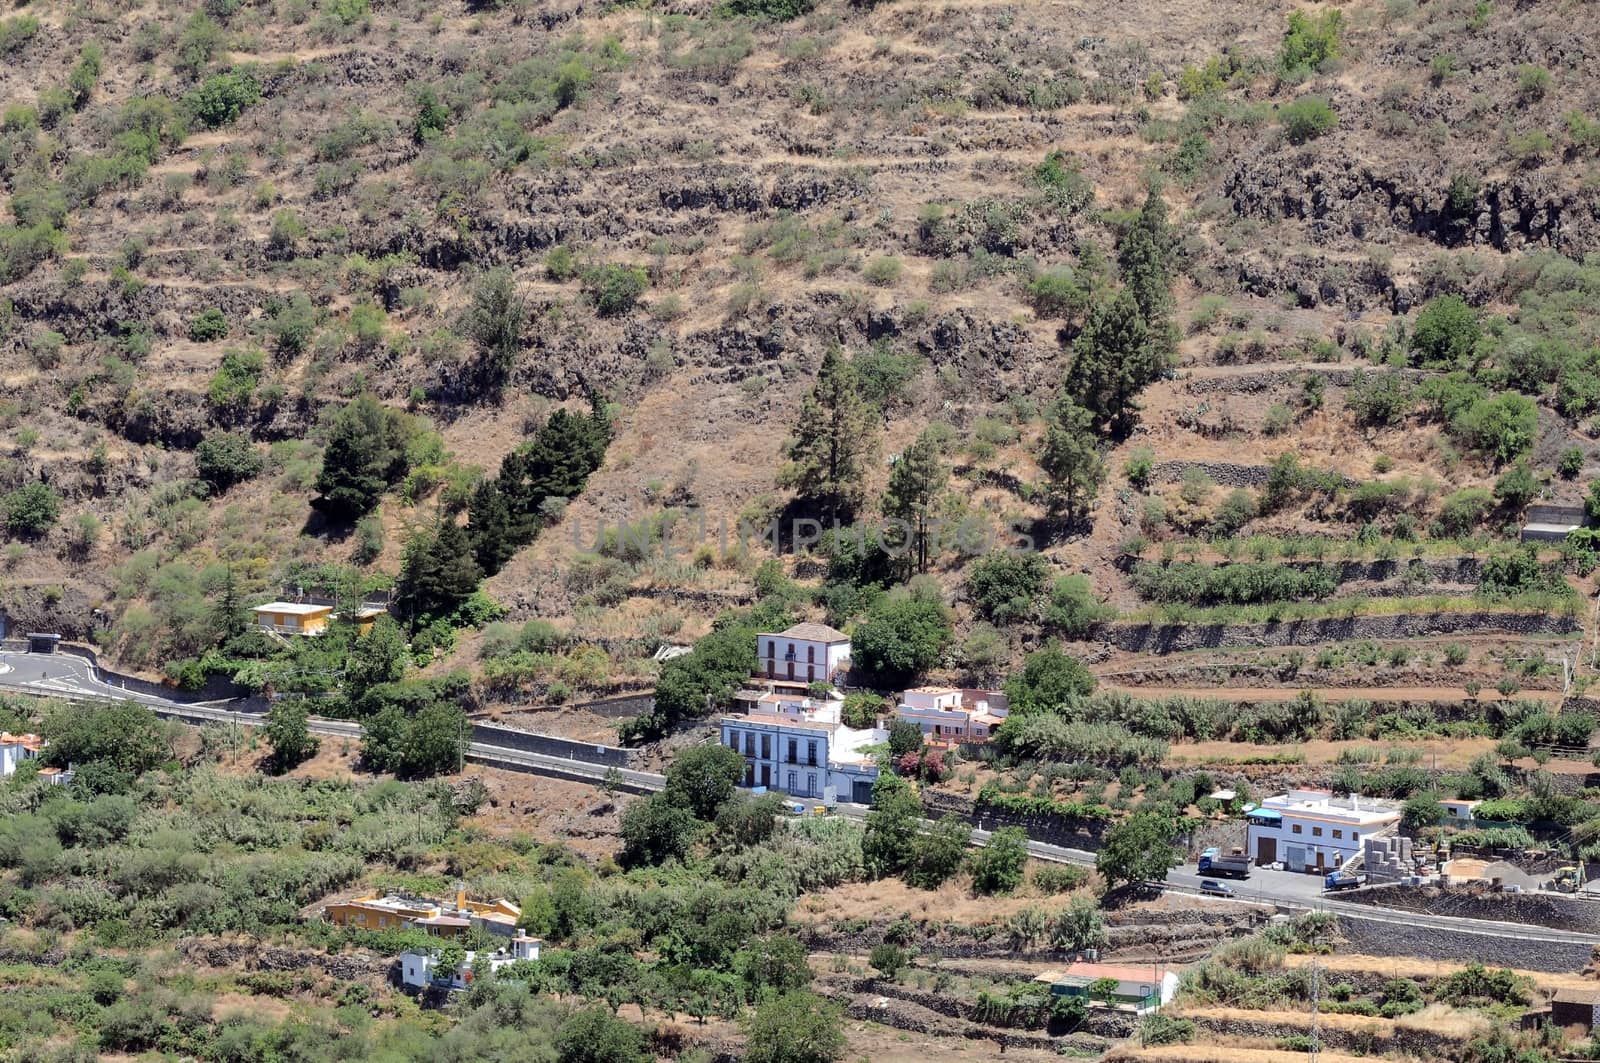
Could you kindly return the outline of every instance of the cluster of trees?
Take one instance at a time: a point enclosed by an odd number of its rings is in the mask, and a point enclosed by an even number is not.
[[[1105,465],[1095,438],[1103,432],[1122,439],[1132,430],[1138,415],[1138,394],[1164,372],[1175,344],[1175,332],[1170,319],[1172,282],[1177,268],[1176,240],[1160,190],[1152,185],[1139,212],[1123,230],[1116,248],[1123,286],[1096,294],[1073,346],[1073,358],[1057,398],[1049,410],[1039,463],[1046,476],[1051,510],[1079,517],[1105,478]]]
[[[611,433],[610,419],[598,395],[592,395],[588,413],[557,409],[529,442],[515,449],[503,459],[498,475],[479,484],[469,502],[466,534],[471,556],[484,575],[495,575],[519,548],[531,543],[545,525],[558,517],[563,503],[581,492],[590,474],[602,463]]]
[[[1019,828],[1004,828],[993,831],[984,847],[968,852],[972,826],[962,817],[951,814],[924,828],[922,801],[911,784],[897,775],[883,773],[874,785],[872,809],[868,816],[861,847],[867,872],[874,877],[902,876],[909,885],[933,890],[964,869],[970,871],[974,889],[985,894],[1010,893],[1021,884],[1027,855],[1027,835]]]

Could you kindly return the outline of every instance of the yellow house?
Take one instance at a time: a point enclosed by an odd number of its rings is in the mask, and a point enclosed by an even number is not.
[[[358,634],[363,635],[369,634],[374,627],[376,619],[388,611],[386,607],[381,605],[367,604],[360,607],[347,614],[341,614],[341,619],[348,619],[357,628]]]
[[[442,905],[423,899],[392,894],[385,896],[373,894],[327,905],[323,910],[324,916],[334,925],[355,927],[371,930],[396,929],[406,926],[414,920],[424,920],[442,916]]]
[[[259,630],[284,635],[319,635],[324,632],[334,611],[333,606],[305,603],[293,603],[280,601],[258,606],[253,610]]]
[[[521,908],[506,900],[478,901],[469,899],[459,890],[453,901],[437,901],[396,893],[385,895],[371,894],[328,904],[322,910],[323,916],[334,925],[376,930],[416,927],[436,936],[450,938],[464,933],[474,925],[498,936],[510,937],[515,934]]]

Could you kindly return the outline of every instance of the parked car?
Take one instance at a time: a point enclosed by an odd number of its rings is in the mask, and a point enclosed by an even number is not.
[[[1211,879],[1206,879],[1201,881],[1199,888],[1203,893],[1225,896],[1233,896],[1235,891],[1231,886]]]

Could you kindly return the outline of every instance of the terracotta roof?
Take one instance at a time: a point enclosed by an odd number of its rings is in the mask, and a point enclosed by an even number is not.
[[[2,732],[0,736],[0,745],[20,745],[32,752],[37,752],[41,750],[44,744],[43,740],[39,735],[30,733],[20,734],[13,734],[9,732]]]
[[[849,636],[839,630],[823,624],[805,622],[794,625],[779,634],[780,637],[809,641],[832,643],[845,642],[849,641]]]
[[[1121,981],[1149,983],[1159,981],[1169,972],[1166,968],[1146,965],[1123,965],[1083,962],[1076,962],[1067,966],[1059,975],[1063,978],[1085,978],[1090,979],[1111,978]]]

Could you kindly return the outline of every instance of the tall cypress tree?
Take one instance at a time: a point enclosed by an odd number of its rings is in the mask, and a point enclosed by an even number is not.
[[[892,469],[883,502],[884,514],[905,521],[910,525],[915,540],[918,572],[927,570],[929,544],[929,525],[937,511],[938,503],[948,481],[949,471],[939,459],[938,447],[930,433],[925,432],[902,453]]]
[[[418,536],[408,545],[398,586],[400,602],[410,617],[416,620],[449,616],[477,589],[481,574],[473,555],[465,530],[453,520],[444,518],[433,532]]]
[[[1172,288],[1176,239],[1168,220],[1167,207],[1156,186],[1152,185],[1137,217],[1118,245],[1118,258],[1125,285],[1132,293],[1147,324],[1154,332],[1172,309]]]
[[[871,450],[871,413],[860,395],[854,370],[836,343],[827,349],[813,387],[804,400],[787,454],[790,464],[782,476],[782,484],[794,487],[799,497],[816,505],[828,521],[849,519],[862,502],[864,465]]]
[[[513,555],[518,544],[514,541],[511,514],[504,497],[496,481],[486,480],[478,485],[469,501],[468,510],[469,521],[468,532],[475,559],[485,575],[491,576],[499,572]]]

